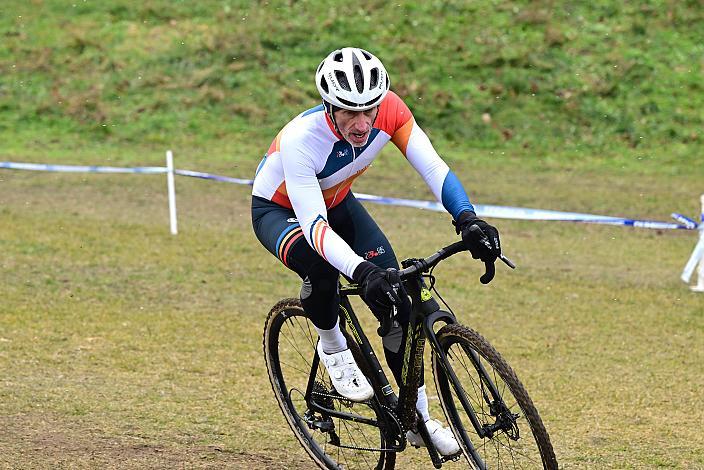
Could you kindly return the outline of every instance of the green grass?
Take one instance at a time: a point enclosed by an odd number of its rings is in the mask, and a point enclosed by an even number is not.
[[[702,187],[702,10],[698,2],[574,2],[558,7],[552,2],[363,2],[333,6],[317,0],[292,2],[76,1],[5,1],[0,6],[0,160],[119,165],[162,165],[166,148],[174,149],[177,167],[248,178],[276,132],[292,116],[319,101],[311,77],[321,57],[338,46],[354,44],[378,53],[390,71],[393,89],[405,97],[419,121],[477,202],[663,220],[673,211],[695,216]],[[1,170],[0,189],[0,468],[310,468],[310,463],[290,433],[270,391],[260,347],[265,313],[279,298],[297,295],[300,283],[258,244],[249,225],[249,188],[178,177],[179,236],[170,236],[164,176],[53,174]],[[694,233],[492,219],[500,228],[506,253],[519,264],[515,272],[501,267],[491,286],[479,285],[480,266],[468,258],[454,257],[437,269],[441,290],[463,321],[482,332],[514,366],[540,410],[563,468],[704,468],[702,376],[704,325],[702,296],[690,292],[678,277],[695,241]],[[424,255],[455,239],[447,214],[369,205],[401,258]],[[427,188],[395,149],[387,149],[355,186],[356,191],[397,197],[431,199]],[[400,468],[426,468],[423,451],[409,451]]]
[[[312,80],[313,71],[325,53],[346,43],[366,47],[384,59],[392,78],[392,87],[407,99],[417,118],[436,140],[463,149],[471,148],[566,159],[603,159],[617,167],[636,158],[659,159],[679,173],[687,173],[701,153],[702,66],[704,19],[699,2],[575,2],[557,9],[551,2],[365,2],[331,7],[323,1],[282,2],[202,1],[95,2],[25,1],[9,0],[0,7],[0,33],[5,47],[0,50],[0,132],[6,157],[55,159],[68,154],[82,161],[106,156],[131,161],[170,146],[185,152],[206,153],[213,160],[262,155],[274,133],[293,115],[316,104],[319,99]],[[490,115],[491,123],[484,123],[482,114]]]
[[[169,236],[163,176],[61,175],[4,171],[0,188],[3,223],[0,227],[2,306],[0,310],[0,366],[5,372],[0,386],[1,466],[54,467],[245,467],[250,461],[263,468],[308,468],[308,461],[291,436],[270,391],[261,353],[261,333],[266,312],[280,298],[297,294],[299,281],[258,245],[249,226],[248,188],[184,178],[177,179],[181,234]],[[694,429],[702,420],[701,377],[703,322],[701,297],[688,291],[677,277],[695,241],[692,234],[582,225],[497,220],[507,254],[519,264],[516,272],[500,267],[497,279],[489,287],[478,284],[479,264],[458,256],[438,267],[441,291],[464,322],[480,330],[506,356],[530,391],[549,429],[561,464],[566,468],[694,468],[704,465],[704,443]],[[370,205],[369,210],[386,230],[400,258],[426,254],[455,238],[447,216],[438,213]],[[518,178],[530,189],[554,181],[555,194],[516,192],[527,203],[544,204],[556,196],[571,209],[584,203],[570,188],[575,183],[557,170],[529,171],[516,167],[505,172],[504,191]],[[642,198],[635,192],[615,190],[592,199],[590,209],[627,208],[637,214],[657,216],[665,211],[676,198]],[[386,181],[413,181],[410,168],[389,173],[376,168],[359,182],[361,192]],[[602,174],[587,182],[605,185],[638,185],[638,179]],[[401,468],[423,468],[424,453],[413,450],[403,457]],[[672,180],[649,181],[651,194],[666,194]],[[694,191],[697,181],[682,179],[680,191]],[[490,179],[491,170],[474,172],[475,181]]]

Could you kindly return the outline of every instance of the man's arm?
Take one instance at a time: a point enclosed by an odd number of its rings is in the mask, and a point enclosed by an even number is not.
[[[493,263],[501,253],[501,248],[498,231],[495,227],[476,217],[475,211],[460,181],[435,151],[428,137],[413,121],[409,127],[408,138],[405,148],[407,158],[426,182],[437,198],[452,216],[458,233],[462,233],[463,238],[474,259],[480,259],[486,263]],[[477,226],[480,230],[473,230],[471,226]]]
[[[331,229],[327,221],[327,212],[322,192],[317,178],[315,169],[308,153],[305,148],[296,137],[283,137],[281,143],[281,155],[288,196],[307,242],[322,257],[341,272],[351,278],[356,267],[363,261],[342,238]]]
[[[406,157],[416,171],[420,174],[435,196],[456,221],[462,212],[475,210],[461,182],[437,153],[426,134],[414,121],[406,148]]]
[[[381,107],[380,115],[377,119],[379,126],[389,134],[393,143],[397,146],[414,168],[422,177],[435,196],[452,216],[456,220],[463,211],[475,211],[460,181],[441,158],[435,150],[427,136],[415,121],[411,112],[404,102],[394,92],[389,92]]]

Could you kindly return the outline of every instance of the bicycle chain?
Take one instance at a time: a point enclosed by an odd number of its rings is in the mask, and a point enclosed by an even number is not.
[[[394,421],[400,431],[400,440],[399,447],[402,449],[406,447],[407,443],[406,434],[408,430],[404,428],[404,427],[393,408],[383,404],[379,404],[385,411],[390,419]],[[340,444],[335,447],[347,449],[365,451],[390,452],[397,452],[397,449],[387,449],[350,446]],[[329,393],[325,393],[317,391],[313,391],[311,395],[343,401],[353,402],[339,395],[334,395]],[[379,428],[382,430],[382,434],[384,434],[384,430],[380,422]],[[367,402],[357,402],[360,403],[369,403]]]
[[[406,447],[407,443],[407,439],[406,435],[409,430],[404,427],[396,412],[392,408],[385,405],[381,404],[381,407],[387,410],[387,412],[391,417],[396,424],[400,432],[400,446],[402,449]]]

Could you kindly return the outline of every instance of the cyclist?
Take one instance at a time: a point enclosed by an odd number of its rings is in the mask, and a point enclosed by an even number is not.
[[[363,49],[348,47],[331,52],[320,64],[314,78],[323,103],[298,115],[278,133],[257,169],[252,192],[252,214],[254,231],[260,242],[288,268],[297,273],[303,281],[300,299],[319,336],[317,350],[337,392],[352,401],[365,401],[373,396],[372,387],[356,365],[339,326],[339,303],[338,280],[341,273],[361,286],[363,299],[379,319],[396,307],[399,312],[388,335],[382,338],[386,360],[396,380],[400,384],[402,359],[409,317],[408,299],[400,283],[396,256],[385,235],[350,190],[353,180],[366,170],[385,144],[392,141],[423,179],[453,218],[456,228],[475,259],[492,262],[500,255],[499,233],[495,228],[478,218],[459,180],[439,156],[402,99],[391,91],[387,72],[379,59]],[[443,455],[452,455],[460,449],[451,431],[429,416],[426,390],[423,384],[418,391],[417,408],[427,426],[434,444]],[[490,243],[483,244],[476,232],[468,230],[475,224],[488,236]],[[410,431],[407,438],[412,445],[423,445],[420,434]]]

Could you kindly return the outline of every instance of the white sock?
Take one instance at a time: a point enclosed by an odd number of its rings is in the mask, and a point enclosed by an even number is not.
[[[328,330],[315,328],[319,335],[323,351],[328,354],[336,353],[347,349],[347,342],[339,327],[339,318],[333,328]]]
[[[417,400],[416,407],[422,418],[424,422],[428,421],[430,419],[428,405],[428,398],[426,392],[426,386],[424,385],[418,388],[418,396]]]

